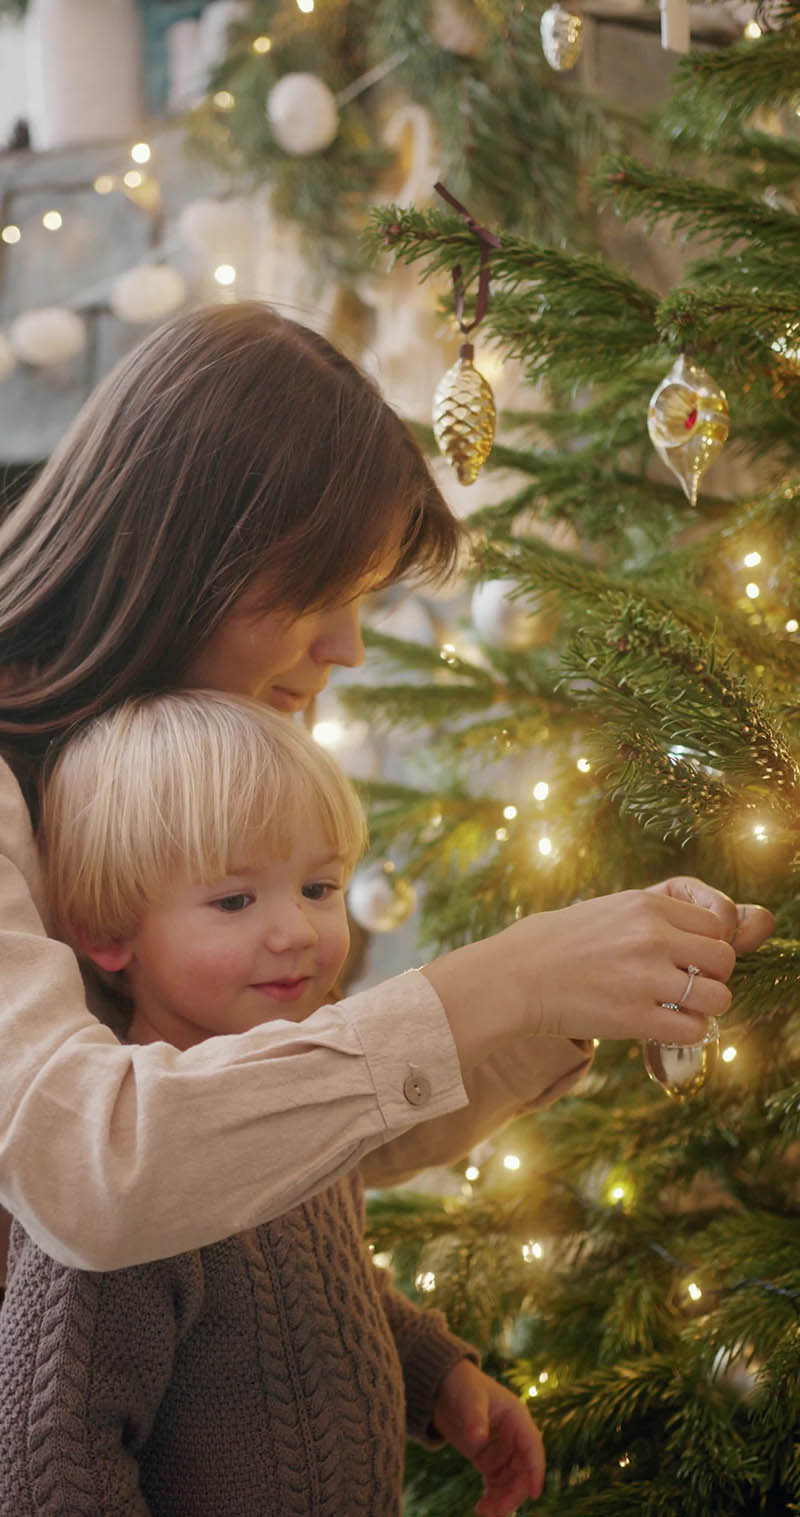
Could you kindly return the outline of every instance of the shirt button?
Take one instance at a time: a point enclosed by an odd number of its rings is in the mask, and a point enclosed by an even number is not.
[[[415,1066],[410,1065],[408,1074],[404,1082],[403,1091],[406,1099],[411,1105],[418,1106],[425,1105],[431,1098],[431,1083],[425,1074]]]

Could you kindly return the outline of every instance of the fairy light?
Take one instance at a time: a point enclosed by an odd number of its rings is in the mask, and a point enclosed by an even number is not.
[[[147,142],[141,141],[134,144],[130,151],[130,155],[133,161],[138,164],[145,164],[149,162],[151,157],[151,150],[150,146]]]
[[[442,827],[443,819],[442,813],[438,812],[432,815],[430,819],[430,827],[437,830]]]
[[[340,745],[345,735],[345,727],[343,723],[334,719],[317,721],[312,728],[312,735],[315,741],[325,748],[335,748]]]
[[[753,825],[753,834],[758,842],[766,842],[768,837],[766,826],[760,822]]]
[[[696,1302],[702,1298],[702,1291],[695,1281],[690,1281],[686,1287],[687,1293],[691,1299],[691,1300]]]
[[[630,1457],[627,1453],[619,1457],[618,1464],[620,1468],[627,1468],[630,1464]]]
[[[271,51],[272,46],[272,42],[270,37],[266,35],[258,35],[251,44],[253,52],[260,55],[264,55]]]
[[[759,585],[751,581],[745,587],[745,593],[748,598],[752,600],[757,598],[760,594],[760,589]]]
[[[796,633],[800,627],[798,620],[794,618],[791,618],[785,622],[785,630],[790,633]]]
[[[509,834],[507,827],[500,827],[495,830],[495,836],[498,841],[503,842],[508,840]]]
[[[526,1263],[531,1263],[542,1258],[543,1254],[542,1246],[538,1241],[530,1240],[522,1245],[522,1254],[523,1258]]]
[[[100,174],[95,179],[93,183],[93,187],[96,193],[100,195],[106,195],[112,192],[114,188],[114,180],[112,176],[108,174]]]
[[[372,1248],[374,1263],[380,1268],[385,1269],[391,1267],[393,1259],[392,1251],[381,1251],[377,1252]]]
[[[465,1171],[465,1179],[471,1183],[477,1181],[480,1175],[480,1169],[475,1165],[469,1165]]]
[[[743,32],[744,37],[749,40],[757,40],[762,34],[761,28],[757,21],[752,19],[746,23]]]
[[[233,110],[235,103],[235,97],[229,90],[219,90],[213,94],[212,99],[214,106],[219,110],[227,112]]]
[[[511,804],[504,807],[503,816],[508,820],[512,820],[516,818],[518,814],[517,807]]]
[[[542,836],[538,841],[537,847],[540,854],[546,857],[551,855],[553,850],[553,844],[551,839],[546,836]]]
[[[747,567],[755,567],[762,561],[761,554],[757,551],[753,551],[746,554],[743,559],[743,564]]]
[[[737,1050],[733,1045],[728,1045],[722,1050],[721,1055],[722,1060],[727,1063],[730,1063],[734,1061],[737,1055]]]
[[[445,663],[452,667],[456,665],[458,661],[457,651],[455,645],[450,642],[445,642],[440,649],[440,656]]]
[[[591,764],[587,757],[579,757],[576,762],[576,766],[581,773],[588,773],[591,769]]]
[[[20,228],[14,224],[9,224],[4,227],[0,233],[3,242],[9,245],[13,245],[19,242],[22,234]]]
[[[228,287],[235,283],[237,275],[235,267],[229,264],[221,264],[215,268],[213,276],[216,282],[221,286]]]
[[[549,783],[545,781],[539,781],[533,786],[532,793],[534,799],[538,801],[544,801],[549,796]]]
[[[521,1160],[519,1156],[513,1153],[506,1153],[503,1158],[503,1166],[510,1171],[516,1171],[520,1169],[521,1165]]]
[[[141,187],[144,181],[144,175],[137,169],[133,169],[127,171],[123,176],[123,183],[129,189],[137,189]]]
[[[436,1278],[435,1273],[430,1271],[416,1275],[415,1284],[420,1291],[428,1293],[434,1291],[436,1284]]]
[[[42,215],[42,225],[48,230],[55,231],[61,228],[63,223],[63,218],[60,212],[56,210],[49,210]]]
[[[538,1378],[541,1385],[546,1384],[549,1379],[549,1375],[547,1371],[541,1371]]]
[[[297,0],[298,9],[305,14],[311,14],[314,10],[314,0]]]

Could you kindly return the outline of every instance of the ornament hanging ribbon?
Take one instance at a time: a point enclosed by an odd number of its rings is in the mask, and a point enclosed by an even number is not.
[[[493,445],[496,415],[494,398],[490,385],[473,365],[474,348],[471,342],[462,342],[456,364],[444,374],[435,391],[433,410],[433,432],[440,450],[454,469],[460,483],[467,485],[473,483],[490,453]],[[438,181],[433,187],[463,218],[480,245],[480,262],[474,319],[467,323],[464,318],[465,290],[461,264],[455,265],[451,271],[455,303],[455,315],[462,336],[467,337],[482,321],[488,307],[490,276],[489,249],[501,247],[499,238],[478,223],[468,210]]]

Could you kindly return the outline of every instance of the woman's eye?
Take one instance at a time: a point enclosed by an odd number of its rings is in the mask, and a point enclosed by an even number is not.
[[[220,898],[212,903],[215,907],[224,912],[231,913],[239,912],[246,908],[253,899],[251,895],[244,893],[237,893]]]
[[[313,901],[320,901],[326,899],[330,893],[341,888],[335,884],[323,882],[313,882],[303,886],[302,891],[304,897]]]

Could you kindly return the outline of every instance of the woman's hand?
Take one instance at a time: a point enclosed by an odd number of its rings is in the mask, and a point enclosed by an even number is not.
[[[483,1517],[508,1517],[527,1498],[538,1499],[544,1483],[545,1459],[541,1436],[527,1409],[512,1392],[493,1380],[468,1360],[462,1360],[451,1369],[440,1384],[435,1404],[433,1420],[438,1432],[472,1464],[484,1479],[484,1493],[474,1510]]]
[[[698,880],[681,876],[645,890],[631,890],[575,903],[567,908],[526,917],[493,937],[458,949],[422,969],[442,999],[465,1070],[524,1035],[552,1035],[581,1039],[643,1039],[690,1044],[703,1037],[707,1018],[725,1014],[732,999],[726,985],[739,951],[753,951],[773,929],[772,914],[759,906],[737,906],[727,896]]]

